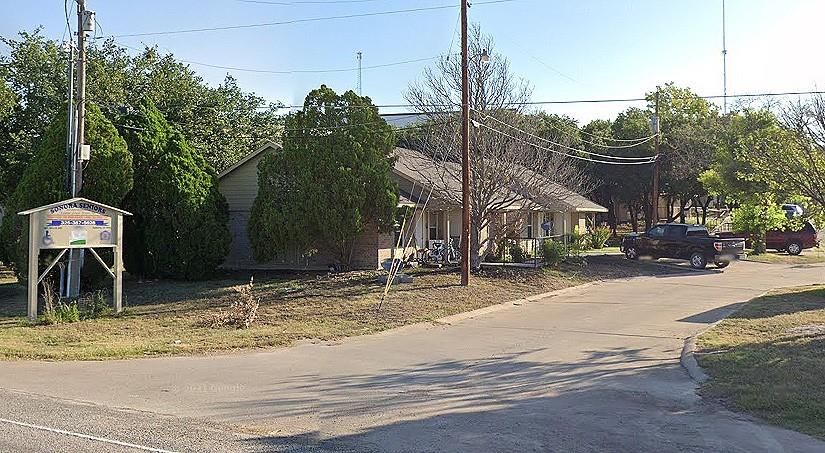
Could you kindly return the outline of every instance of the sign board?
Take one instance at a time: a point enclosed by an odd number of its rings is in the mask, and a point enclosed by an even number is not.
[[[115,247],[117,235],[115,229],[117,225],[116,218],[118,213],[100,204],[82,201],[74,201],[58,205],[45,210],[32,213],[30,221],[35,223],[38,233],[37,237],[39,249],[56,249],[98,247]]]
[[[74,198],[18,213],[18,215],[29,216],[28,308],[29,319],[35,320],[37,315],[38,285],[65,254],[70,249],[88,249],[92,255],[104,268],[113,279],[113,302],[116,312],[120,312],[122,308],[122,281],[123,263],[122,259],[123,225],[123,215],[132,215],[123,210],[82,198]],[[62,250],[41,275],[39,267],[39,255],[41,250],[56,250]],[[114,263],[110,266],[96,253],[95,248],[110,248],[113,252]]]

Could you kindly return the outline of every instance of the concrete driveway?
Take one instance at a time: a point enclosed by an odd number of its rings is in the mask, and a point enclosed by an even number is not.
[[[369,451],[651,451],[825,452],[825,444],[802,434],[767,426],[696,397],[696,387],[678,363],[685,338],[698,333],[745,301],[771,288],[825,282],[825,267],[769,265],[741,262],[721,272],[709,271],[599,283],[536,301],[441,325],[416,325],[382,334],[327,344],[303,344],[288,349],[204,357],[162,358],[125,361],[56,363],[18,362],[0,364],[0,388],[98,404],[103,409],[124,408],[209,421],[228,433],[220,449],[252,451],[294,450]],[[16,410],[0,409],[1,418],[28,417],[22,407]],[[181,445],[185,431],[173,439],[155,438],[157,445]],[[0,423],[0,433],[11,428]],[[60,427],[72,426],[68,419]]]

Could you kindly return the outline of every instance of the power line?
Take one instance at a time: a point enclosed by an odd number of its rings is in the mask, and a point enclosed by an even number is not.
[[[220,31],[244,29],[257,28],[313,22],[368,17],[391,15],[457,8],[457,5],[441,5],[437,6],[404,9],[387,11],[364,13],[358,13],[343,15],[296,19],[282,21],[252,24],[212,27],[151,32],[132,33],[128,34],[113,35],[109,36],[115,38],[149,36],[194,33],[214,31]],[[474,3],[474,5],[478,5],[506,3],[518,0],[487,0]]]
[[[623,149],[632,148],[645,143],[649,141],[655,137],[655,134],[650,136],[634,139],[617,139],[599,136],[595,136],[596,138],[600,138],[604,140],[612,141],[633,142],[625,145],[608,145],[600,143],[592,142],[577,136],[563,129],[552,124],[545,124],[550,128],[562,134],[580,141],[583,143],[598,147],[610,149]],[[593,136],[593,134],[589,134],[578,128],[575,129],[581,134]]]
[[[235,0],[242,3],[263,4],[268,5],[285,6],[308,5],[318,5],[341,4],[365,3],[369,2],[384,1],[386,0],[330,0],[326,1],[318,0],[292,1],[276,1],[254,0]]]
[[[613,162],[590,158],[564,152],[554,149],[535,144],[509,134],[485,124],[479,122],[478,125],[501,135],[539,149],[579,160],[595,163],[609,165],[647,165],[655,162],[658,156],[651,156],[648,161],[620,162]],[[580,150],[556,144],[559,146],[572,151],[589,154]]]
[[[645,160],[649,160],[651,156],[635,157],[631,157],[615,156],[591,152],[582,150],[558,143],[536,135],[505,122],[494,117],[483,114],[477,111],[474,111],[485,117],[493,120],[499,123],[533,138],[535,138],[549,144],[569,150],[603,158],[622,160],[630,160],[634,161]],[[646,137],[646,141],[648,141],[656,136]]]

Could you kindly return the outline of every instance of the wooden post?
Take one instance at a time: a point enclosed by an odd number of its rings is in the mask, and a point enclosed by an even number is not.
[[[461,64],[462,98],[462,122],[461,131],[462,149],[461,153],[462,173],[462,214],[461,261],[461,286],[469,286],[470,264],[471,216],[470,211],[470,173],[469,134],[470,117],[469,108],[469,79],[468,56],[467,15],[467,0],[460,0],[461,16]]]
[[[114,217],[115,223],[116,246],[113,250],[114,260],[114,267],[113,271],[114,275],[113,292],[113,302],[116,313],[122,313],[122,287],[123,259],[122,255],[123,239],[123,216],[119,213]]]
[[[27,282],[28,290],[28,319],[31,321],[36,321],[37,317],[38,291],[39,270],[38,266],[39,256],[39,246],[37,230],[38,221],[40,216],[39,213],[33,213],[28,216],[29,226],[29,258]]]

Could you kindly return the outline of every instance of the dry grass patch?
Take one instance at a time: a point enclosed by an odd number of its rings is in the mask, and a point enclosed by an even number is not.
[[[486,270],[474,278],[470,287],[460,287],[456,270],[413,270],[414,283],[394,286],[381,311],[376,310],[384,286],[376,282],[379,272],[353,272],[333,275],[254,273],[254,295],[259,301],[256,319],[249,328],[211,327],[216,314],[227,310],[237,298],[236,288],[249,282],[251,273],[233,273],[211,280],[199,282],[157,281],[127,281],[124,298],[127,308],[122,315],[55,326],[28,326],[25,321],[24,290],[13,283],[0,286],[0,359],[45,359],[54,360],[101,359],[196,353],[288,345],[300,339],[333,340],[348,336],[368,334],[412,323],[431,320],[551,290],[564,288],[594,280],[680,272],[664,266],[626,261],[618,257],[592,257],[578,264],[566,264],[557,269],[502,269]]]
[[[772,423],[820,437],[825,439],[825,382],[822,375],[825,370],[825,285],[780,290],[750,301],[738,311],[701,336],[698,343],[699,353],[697,357],[700,364],[712,378],[701,390],[704,395],[718,398],[738,409],[758,416]]]

